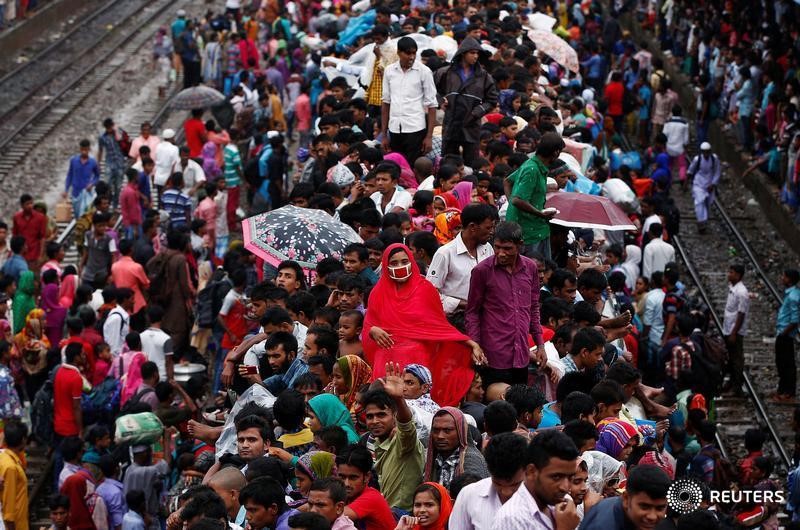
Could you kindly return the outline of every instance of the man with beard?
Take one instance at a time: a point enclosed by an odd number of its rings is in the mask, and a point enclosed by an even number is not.
[[[573,529],[577,527],[580,521],[573,500],[565,499],[570,487],[570,478],[576,472],[579,453],[571,439],[562,432],[555,430],[546,430],[535,436],[528,447],[524,481],[514,494],[499,510],[492,528],[494,530],[534,530]],[[600,526],[587,526],[587,528],[600,528]]]
[[[291,388],[296,378],[308,372],[308,367],[302,354],[298,356],[298,341],[290,332],[281,331],[271,334],[265,344],[267,359],[273,374],[262,383],[273,395],[277,395],[287,388]]]

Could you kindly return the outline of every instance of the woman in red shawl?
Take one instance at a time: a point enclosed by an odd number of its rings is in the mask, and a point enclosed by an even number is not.
[[[441,406],[456,405],[469,389],[474,375],[471,364],[482,365],[485,361],[485,357],[479,345],[447,322],[437,290],[421,275],[409,249],[404,244],[393,244],[388,247],[382,256],[382,275],[370,294],[363,330],[363,343],[365,358],[373,368],[373,380],[384,376],[386,362],[393,361],[403,367],[414,363],[429,367],[433,376],[432,399]]]
[[[449,518],[452,512],[453,502],[447,489],[440,484],[433,482],[425,482],[416,488],[414,496],[413,516],[403,516],[394,530],[445,530],[448,526]]]

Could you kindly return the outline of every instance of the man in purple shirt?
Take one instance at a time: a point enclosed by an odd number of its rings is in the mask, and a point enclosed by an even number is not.
[[[544,351],[540,315],[538,270],[534,261],[520,254],[523,243],[522,229],[518,223],[504,222],[497,226],[494,237],[494,256],[481,261],[472,271],[466,311],[467,334],[482,347],[489,363],[482,372],[483,383],[486,387],[495,382],[504,382],[510,384],[527,384],[527,366],[532,362],[543,363]],[[536,349],[528,349],[528,333],[533,337]]]

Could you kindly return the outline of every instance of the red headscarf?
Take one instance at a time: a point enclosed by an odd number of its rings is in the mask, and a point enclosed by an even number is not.
[[[441,499],[440,505],[439,516],[434,524],[426,527],[423,527],[419,524],[415,526],[413,530],[445,530],[453,508],[453,502],[447,489],[439,483],[433,482],[425,482],[424,485],[432,486],[434,488],[438,491]]]
[[[388,265],[389,257],[395,249],[401,249],[411,258],[412,254],[406,245],[397,243],[389,246],[382,255],[382,274],[369,296],[362,338],[365,358],[373,367],[373,379],[385,376],[385,362],[390,360],[403,366],[414,363],[429,367],[433,376],[432,399],[442,406],[456,405],[469,389],[474,375],[471,365],[471,350],[463,342],[471,339],[452,326],[446,319],[438,292],[420,273],[416,262],[411,259],[412,275],[405,283],[397,283],[388,276]],[[368,334],[374,325],[391,334],[394,344],[388,351],[379,347]]]

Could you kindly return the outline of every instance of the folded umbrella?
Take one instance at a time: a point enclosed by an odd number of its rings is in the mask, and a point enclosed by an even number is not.
[[[352,243],[363,241],[351,227],[337,220],[322,210],[287,205],[281,208],[253,216],[242,221],[245,248],[268,263],[276,266],[283,260],[293,260],[299,263],[304,269],[311,270],[315,268],[318,262],[327,257],[341,259],[344,248]]]
[[[601,196],[567,192],[556,192],[547,194],[546,208],[556,208],[558,212],[555,217],[551,219],[551,223],[568,227],[601,229],[614,231],[625,230],[637,230],[623,210],[609,199]]]
[[[549,31],[545,31],[538,29],[533,29],[528,31],[528,37],[533,41],[536,46],[537,50],[551,57],[555,62],[576,73],[579,72],[579,64],[577,52],[564,39]]]

